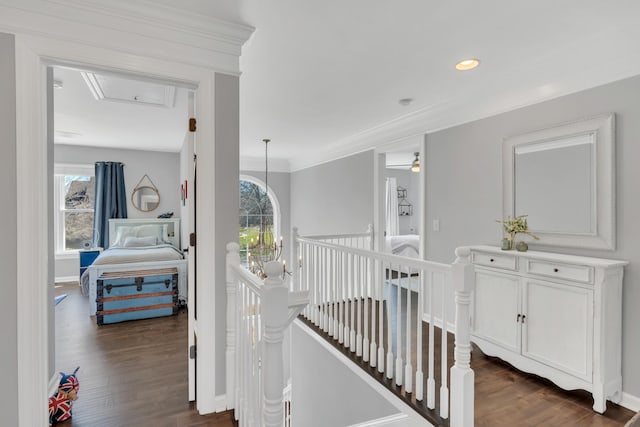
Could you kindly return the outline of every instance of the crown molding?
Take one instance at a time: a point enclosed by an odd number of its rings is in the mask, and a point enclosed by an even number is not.
[[[487,88],[482,88],[462,99],[452,99],[436,103],[406,115],[391,120],[348,137],[326,145],[311,156],[300,156],[290,159],[291,171],[293,172],[330,162],[369,150],[378,152],[391,151],[406,144],[407,140],[417,140],[425,135],[475,121],[495,116],[522,108],[608,84],[635,76],[640,68],[640,60],[613,76],[591,76],[587,79],[567,82],[562,88],[552,93],[541,91],[528,98],[526,102],[518,102],[518,98],[510,98],[505,101],[490,106],[468,101],[474,99],[488,99]]]
[[[105,2],[94,0],[0,0],[0,29],[10,32],[85,44],[112,49],[122,52],[162,59],[170,59],[228,74],[239,75],[239,58],[243,45],[255,30],[249,26],[220,20],[216,18],[187,12],[176,8],[154,4],[148,0],[112,0]]]
[[[104,16],[109,16],[132,21],[142,24],[153,25],[172,30],[195,35],[222,43],[218,48],[228,48],[230,53],[239,55],[242,45],[246,42],[255,29],[247,25],[225,21],[211,16],[197,14],[179,8],[156,3],[149,0],[111,0],[107,2],[100,0],[45,0],[46,2],[56,4],[76,10],[81,9]]]

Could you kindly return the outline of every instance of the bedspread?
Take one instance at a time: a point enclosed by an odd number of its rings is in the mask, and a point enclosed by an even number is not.
[[[172,245],[164,244],[163,245],[140,247],[127,247],[129,248],[113,247],[102,252],[94,261],[92,265],[100,265],[123,264],[145,262],[182,260],[183,256],[181,252]],[[84,295],[89,295],[90,279],[90,269],[88,268],[81,277],[82,291]]]

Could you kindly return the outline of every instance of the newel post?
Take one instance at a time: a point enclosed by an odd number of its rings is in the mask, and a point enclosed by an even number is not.
[[[264,384],[263,406],[262,418],[264,427],[282,427],[284,420],[283,400],[284,378],[283,346],[284,332],[287,326],[288,316],[288,290],[282,278],[283,272],[283,267],[281,263],[273,261],[266,264],[265,268],[267,276],[265,280],[262,297],[262,316],[264,323],[262,372]]]
[[[292,234],[292,251],[291,258],[293,266],[292,277],[292,291],[297,291],[301,290],[300,285],[300,272],[302,260],[302,255],[300,252],[299,233],[297,227],[293,227]]]
[[[236,391],[235,387],[236,381],[235,375],[236,343],[236,332],[237,328],[236,321],[236,307],[237,281],[234,271],[234,266],[239,267],[240,263],[239,244],[235,242],[231,242],[227,244],[226,267],[226,289],[227,295],[226,318],[226,352],[225,356],[226,366],[226,387],[227,409],[235,408],[236,399]]]
[[[475,276],[474,267],[470,259],[470,249],[465,247],[458,247],[455,252],[457,257],[452,267],[452,283],[455,294],[456,313],[455,318],[455,363],[451,369],[450,422],[450,427],[472,427],[474,423],[474,373],[470,366],[471,355],[470,332],[470,310],[471,294],[475,287]]]

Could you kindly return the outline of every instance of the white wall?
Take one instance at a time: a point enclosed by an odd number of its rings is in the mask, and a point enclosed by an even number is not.
[[[174,212],[174,217],[180,217],[180,153],[128,150],[56,144],[54,148],[54,163],[69,164],[93,164],[97,161],[119,161],[124,163],[125,181],[127,196],[127,210],[129,218],[154,218],[161,213],[169,211]],[[160,202],[158,208],[150,212],[141,212],[134,208],[131,202],[131,193],[144,174],[148,175],[159,190]],[[69,278],[79,275],[79,261],[78,256],[56,259],[55,278]]]
[[[481,244],[498,245],[501,235],[499,225],[495,223],[502,213],[501,152],[503,138],[575,119],[611,112],[616,113],[617,251],[568,249],[556,248],[553,252],[627,260],[631,263],[626,267],[623,289],[623,391],[640,397],[640,368],[637,363],[640,357],[636,325],[640,324],[640,262],[640,199],[637,188],[640,177],[638,162],[640,158],[640,77],[634,77],[517,110],[427,135],[426,175],[427,219],[430,225],[434,219],[440,219],[440,232],[434,232],[430,226],[427,231],[427,258],[433,261],[453,262],[455,248],[462,245]]]
[[[318,343],[316,338],[312,337],[295,321],[292,327],[292,367],[292,425],[308,427],[342,427],[394,414],[399,411],[344,363],[333,355],[330,351]],[[355,365],[354,369],[362,369]]]
[[[18,401],[17,318],[17,257],[15,249],[17,245],[17,234],[16,230],[17,212],[15,208],[17,204],[16,151],[16,86],[15,63],[15,44],[13,35],[0,33],[0,180],[3,184],[0,191],[5,209],[0,209],[0,231],[3,237],[3,244],[0,249],[0,268],[3,278],[1,287],[2,293],[0,300],[0,333],[3,349],[0,353],[4,391],[0,400],[0,410],[3,425],[14,426],[18,425],[17,411]]]
[[[327,234],[339,234],[365,232],[369,224],[373,223],[374,168],[373,151],[367,151],[355,155],[291,173],[291,225],[298,227],[301,235]]]
[[[226,244],[231,241],[238,241],[239,231],[239,222],[238,218],[239,206],[239,77],[216,73],[215,82],[215,204],[215,265],[219,266],[215,272],[215,346],[216,350],[215,373],[216,382],[215,389],[217,396],[224,395],[226,386],[226,377],[224,352],[226,347],[226,266]]]

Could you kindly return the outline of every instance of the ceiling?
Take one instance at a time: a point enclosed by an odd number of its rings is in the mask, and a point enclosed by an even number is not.
[[[106,98],[100,101],[95,98],[81,74],[80,70],[60,67],[54,67],[54,87],[60,86],[54,90],[54,142],[61,144],[176,152],[180,150],[184,140],[188,122],[187,89],[159,83],[136,80],[128,76],[108,74],[97,74],[103,83]],[[161,106],[133,101],[134,96],[140,98],[155,96],[165,88],[175,88],[175,98],[170,106]],[[129,101],[108,99],[111,96],[128,97]],[[102,76],[111,80],[102,80]]]
[[[637,23],[640,5],[636,0],[619,0],[614,3],[601,0],[543,0],[524,2],[501,0],[443,2],[432,0],[401,0],[392,2],[364,0],[326,0],[322,2],[291,0],[259,0],[181,0],[180,7],[189,11],[253,26],[257,29],[242,50],[240,83],[241,157],[263,158],[263,138],[271,138],[269,158],[287,160],[294,170],[354,152],[416,137],[422,134],[627,77],[640,74],[640,27]],[[460,72],[454,69],[455,62],[468,57],[480,58],[481,64],[474,71]],[[413,102],[405,106],[399,104],[400,98],[412,98]],[[154,0],[167,6],[175,4],[174,0]]]

